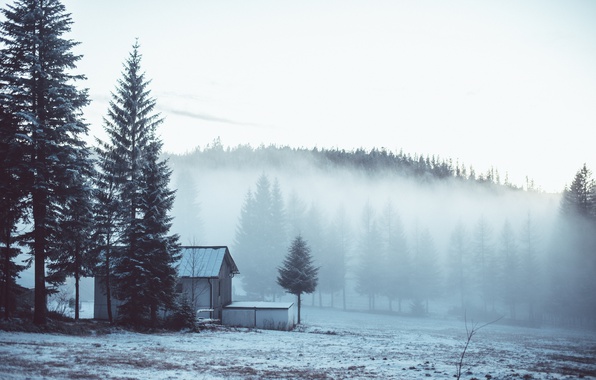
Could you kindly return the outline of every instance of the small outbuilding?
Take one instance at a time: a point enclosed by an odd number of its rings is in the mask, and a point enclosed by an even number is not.
[[[180,251],[181,257],[177,265],[178,279],[176,290],[180,298],[185,297],[193,309],[198,312],[197,317],[217,320],[221,320],[223,307],[232,302],[232,278],[239,272],[227,246],[182,246]],[[106,282],[104,276],[96,276],[95,283],[94,318],[99,319],[108,319]],[[114,318],[118,317],[118,306],[122,303],[117,299],[111,296],[112,312]]]
[[[295,317],[296,312],[294,303],[288,302],[234,302],[223,308],[222,323],[223,325],[264,329],[285,330],[291,330],[295,327],[296,321]]]
[[[187,298],[194,310],[198,311],[198,317],[221,320],[223,307],[232,302],[232,279],[239,271],[229,251],[227,246],[186,246],[181,249],[181,258],[178,268],[178,276],[177,293]]]

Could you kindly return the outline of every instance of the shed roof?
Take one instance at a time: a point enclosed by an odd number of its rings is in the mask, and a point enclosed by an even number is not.
[[[292,307],[293,303],[291,302],[273,302],[251,301],[247,301],[243,302],[233,302],[224,308],[247,309],[288,309]]]
[[[193,277],[214,278],[218,277],[222,266],[225,260],[230,267],[232,273],[236,274],[240,273],[227,247],[225,246],[185,246],[181,248],[181,257],[178,268],[178,273],[180,277]]]

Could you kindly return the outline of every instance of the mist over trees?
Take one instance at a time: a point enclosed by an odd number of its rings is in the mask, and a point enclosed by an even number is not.
[[[274,257],[260,253],[271,245],[275,229],[268,229],[252,241],[253,248],[243,242],[250,234],[243,235],[253,214],[255,224],[272,223],[272,181],[277,184],[283,216],[274,236],[289,246],[291,237],[300,232],[309,243],[314,263],[319,269],[319,284],[310,303],[317,306],[405,313],[421,315],[441,314],[464,315],[490,318],[503,315],[509,320],[532,324],[549,323],[590,325],[594,322],[588,306],[592,302],[585,287],[594,285],[587,275],[595,272],[574,259],[574,265],[561,266],[554,263],[556,246],[570,249],[569,240],[574,235],[563,228],[585,233],[584,239],[573,243],[586,247],[583,257],[594,259],[594,244],[585,241],[594,230],[583,216],[581,229],[565,216],[566,204],[585,204],[574,200],[579,186],[573,185],[563,195],[546,193],[500,182],[495,170],[485,175],[462,176],[464,169],[451,169],[447,160],[437,176],[432,175],[432,159],[411,161],[421,170],[399,169],[408,155],[358,151],[354,152],[298,149],[271,146],[255,148],[244,146],[224,149],[217,140],[212,146],[184,155],[170,156],[174,170],[191,168],[203,180],[200,186],[201,218],[207,222],[212,217],[220,222],[210,230],[205,222],[205,236],[214,239],[213,244],[234,238],[233,253],[238,261],[243,285],[237,285],[236,296],[272,300],[280,297],[273,291],[257,291],[248,284],[261,277],[255,267],[266,269],[265,261],[282,259],[281,251]],[[207,184],[212,176],[219,179],[229,177],[238,185],[228,190],[224,202],[208,204],[214,189]],[[257,191],[262,197],[268,187],[267,207],[257,213],[255,209]],[[557,273],[563,271],[567,277],[557,281]],[[561,252],[561,259],[569,260],[572,256]],[[574,299],[578,301],[572,310],[568,303]],[[341,161],[331,161],[329,157],[343,157]],[[583,273],[582,281],[573,276]],[[380,164],[370,157],[380,157]]]

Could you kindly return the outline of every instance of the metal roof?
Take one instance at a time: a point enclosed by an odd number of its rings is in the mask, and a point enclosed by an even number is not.
[[[178,275],[181,277],[193,277],[214,278],[218,277],[222,266],[226,259],[232,273],[236,274],[240,273],[226,246],[212,246],[208,247],[200,246],[193,246],[191,247],[181,247],[181,257],[178,268]]]
[[[241,302],[233,302],[224,308],[231,309],[288,309],[292,307],[293,303],[291,302],[275,302],[253,301],[245,301]]]

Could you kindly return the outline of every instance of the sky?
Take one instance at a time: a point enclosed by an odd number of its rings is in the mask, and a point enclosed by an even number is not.
[[[160,130],[166,152],[185,153],[220,138],[225,147],[242,144],[351,149],[374,147],[414,154],[435,155],[473,166],[478,173],[493,167],[515,184],[523,185],[527,175],[544,191],[561,192],[584,163],[595,171],[596,78],[596,2],[576,0],[475,1],[325,0],[175,0],[167,2],[139,0],[110,0],[94,1],[64,0],[74,22],[69,37],[82,43],[74,51],[83,56],[76,70],[89,78],[80,85],[88,88],[92,102],[84,111],[92,136],[103,137],[102,120],[126,60],[137,37],[143,57],[142,66],[151,83],[150,90],[165,121]]]

